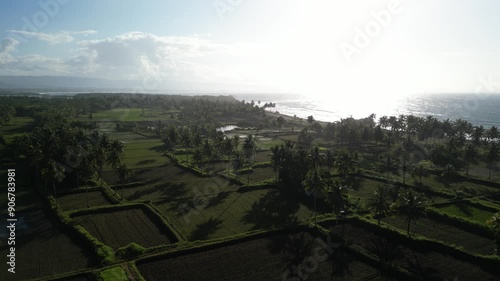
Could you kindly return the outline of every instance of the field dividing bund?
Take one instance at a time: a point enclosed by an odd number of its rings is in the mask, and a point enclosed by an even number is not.
[[[97,190],[93,189],[92,191],[79,191],[75,193],[68,194],[62,195],[58,197],[57,202],[63,211],[69,211],[74,210],[83,209],[87,208],[87,200],[88,198],[89,207],[103,206],[113,204],[109,200],[103,193],[101,190]]]
[[[243,192],[229,192],[216,195],[201,197],[182,198],[177,200],[160,201],[154,203],[155,207],[174,224],[177,229],[190,241],[220,238],[255,230],[270,229],[294,224],[310,217],[311,211],[302,204],[287,199],[277,190],[260,189]]]
[[[92,235],[102,243],[109,246],[114,249],[126,246],[134,242],[146,248],[172,244],[178,241],[176,237],[168,226],[163,224],[161,219],[154,212],[144,205],[129,205],[127,206],[121,206],[97,209],[86,212],[82,211],[71,214],[71,218],[87,230]]]
[[[345,238],[355,244],[378,256],[403,268],[425,280],[498,280],[498,267],[493,268],[494,261],[485,264],[478,258],[474,263],[465,260],[464,255],[460,258],[455,254],[453,249],[447,249],[445,252],[443,247],[435,248],[432,243],[426,243],[422,241],[411,240],[402,234],[396,234],[386,229],[381,228],[373,224],[355,219],[346,222],[345,226],[341,223],[335,223],[335,221],[328,221],[320,223],[323,228],[330,229],[337,233],[341,233],[343,226],[345,233]]]
[[[19,212],[16,233],[16,273],[7,275],[7,271],[3,269],[0,273],[0,280],[23,280],[35,278],[39,278],[83,269],[97,265],[91,251],[81,247],[85,243],[79,239],[68,236],[60,230],[59,223],[54,221],[43,210],[39,209],[38,210]],[[0,261],[2,264],[6,264],[6,258],[7,244],[2,242],[0,249],[1,254]]]
[[[243,239],[238,241],[194,249],[189,249],[181,252],[148,258],[136,262],[138,269],[147,281],[164,280],[167,275],[170,280],[182,281],[187,280],[229,280],[233,281],[254,280],[299,280],[287,271],[294,266],[298,268],[311,267],[303,263],[304,260],[313,260],[316,252],[320,253],[325,259],[316,259],[314,270],[307,271],[308,280],[329,280],[333,277],[340,280],[340,272],[346,274],[344,280],[381,280],[377,269],[365,263],[358,260],[348,253],[344,257],[346,266],[336,272],[333,269],[333,262],[327,258],[327,250],[321,246],[315,238],[320,238],[306,232],[299,232],[290,234],[267,234],[249,239]]]

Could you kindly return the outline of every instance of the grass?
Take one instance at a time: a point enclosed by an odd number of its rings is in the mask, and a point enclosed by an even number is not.
[[[451,215],[465,218],[482,223],[484,223],[492,217],[494,213],[492,211],[481,209],[477,207],[469,205],[465,202],[459,202],[444,206],[439,207],[440,210]]]
[[[109,269],[102,270],[99,274],[99,281],[127,281],[129,280],[125,272],[121,267],[117,266]]]
[[[162,228],[151,220],[149,216],[140,208],[130,209],[76,216],[74,220],[86,229],[101,242],[115,249],[123,247],[134,242],[146,248],[172,243],[167,236],[166,230]]]
[[[157,139],[153,139],[134,133],[128,133],[124,134],[113,134],[110,136],[125,143],[124,147],[123,160],[127,167],[132,169],[136,168],[151,167],[162,165],[169,162],[169,161],[166,157],[162,155],[164,151],[163,148],[163,143]],[[111,171],[113,167],[107,166],[104,170]]]
[[[8,123],[1,126],[0,127],[0,135],[2,135],[6,140],[7,141],[11,141],[14,137],[24,135],[31,130],[32,124],[34,121],[34,119],[30,117],[13,117]]]

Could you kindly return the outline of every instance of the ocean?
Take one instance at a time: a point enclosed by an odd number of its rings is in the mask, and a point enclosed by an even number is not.
[[[256,104],[259,100],[262,105],[267,102],[274,102],[277,107],[269,109],[287,115],[305,118],[311,115],[317,120],[331,122],[350,117],[357,118],[367,117],[372,113],[376,114],[377,119],[382,116],[397,116],[403,114],[407,115],[411,114],[422,117],[431,115],[441,120],[449,119],[454,120],[460,118],[468,121],[474,125],[481,125],[485,127],[500,126],[500,94],[428,94],[412,95],[401,97],[379,98],[375,96],[367,97],[339,97],[331,96],[327,98],[303,95],[267,94],[234,94],[235,98],[249,102],[253,99]]]

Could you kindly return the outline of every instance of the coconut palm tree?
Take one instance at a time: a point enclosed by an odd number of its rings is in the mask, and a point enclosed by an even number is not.
[[[229,165],[231,162],[231,157],[234,153],[234,148],[233,143],[231,139],[226,137],[223,142],[223,145],[222,143],[224,153],[228,156],[228,160],[227,171],[228,177],[229,179],[230,165]]]
[[[356,170],[357,166],[357,162],[355,159],[354,155],[346,151],[342,151],[337,157],[337,158],[335,162],[337,167],[337,170],[340,176],[341,177],[345,179],[348,175],[354,173]]]
[[[189,164],[189,154],[187,150],[191,145],[192,141],[191,134],[189,127],[185,126],[181,132],[181,141],[186,148],[185,154],[186,156],[186,163]]]
[[[470,143],[465,146],[464,155],[464,159],[466,162],[466,175],[469,175],[469,171],[470,165],[476,163],[477,161],[478,151],[475,145]]]
[[[114,168],[116,168],[120,163],[122,154],[124,150],[124,146],[122,142],[118,140],[113,140],[109,146],[109,150],[106,161],[109,164]]]
[[[491,228],[494,234],[495,240],[495,242],[497,246],[496,251],[499,256],[500,254],[500,212],[498,212],[494,214],[491,219],[486,222]]]
[[[130,177],[131,173],[131,171],[127,166],[125,163],[120,163],[117,167],[116,171],[115,172],[117,175],[119,179],[119,181],[122,185],[122,192],[121,197],[124,198],[124,186],[128,181]]]
[[[423,200],[422,196],[416,193],[411,189],[406,192],[400,194],[397,201],[394,206],[394,207],[398,213],[406,217],[407,227],[407,233],[410,237],[410,230],[411,222],[420,218],[426,214],[427,207],[426,203],[427,202]]]
[[[57,164],[55,160],[49,160],[47,167],[43,168],[41,174],[42,172],[42,177],[47,183],[48,181],[52,182],[53,191],[53,195],[55,199],[57,199],[56,184],[61,182],[64,180],[65,176],[64,171],[66,170],[62,166]]]
[[[317,146],[312,149],[311,150],[310,158],[311,158],[312,165],[314,169],[319,169],[321,165],[322,156],[319,150],[319,146],[318,148]]]
[[[391,198],[389,190],[386,186],[378,185],[372,196],[368,198],[366,204],[369,209],[373,211],[376,215],[378,220],[378,224],[380,225],[381,217],[387,215],[390,211],[390,198]]]
[[[490,141],[496,141],[499,137],[499,132],[497,127],[493,126],[488,130],[487,129],[486,135]]]
[[[280,116],[276,119],[276,123],[278,127],[279,131],[281,131],[281,129],[285,123],[287,121],[281,116]]]
[[[272,153],[270,157],[271,159],[271,163],[273,171],[276,173],[276,177],[275,182],[278,183],[278,177],[281,165],[282,165],[282,158],[281,151],[278,145],[271,147],[271,153]]]
[[[248,161],[250,161],[252,160],[257,149],[257,144],[253,136],[250,133],[244,141],[243,146],[242,148]]]
[[[495,168],[497,160],[498,160],[499,156],[498,144],[496,142],[492,142],[489,146],[487,155],[487,159],[490,164],[489,174],[488,179],[491,179],[491,174],[493,169]]]
[[[328,169],[328,171],[331,171],[335,163],[335,158],[332,151],[331,150],[327,150],[326,153],[326,157],[325,155],[326,161],[326,165]]]
[[[193,161],[197,164],[199,164],[203,159],[203,154],[201,150],[201,148],[200,150],[199,148],[195,150],[193,156]]]
[[[250,170],[251,165],[254,160],[254,156],[257,149],[257,143],[256,143],[254,138],[253,137],[250,133],[244,141],[243,146],[242,148],[245,154],[245,156],[249,169],[247,175],[247,184],[249,184]]]
[[[485,130],[483,126],[482,125],[480,126],[475,126],[473,129],[472,136],[473,140],[473,144],[477,146],[479,146],[480,145],[483,138],[484,138]]]
[[[317,206],[317,198],[319,194],[325,187],[325,182],[321,176],[319,170],[317,169],[312,169],[308,174],[306,179],[303,183],[304,188],[305,190],[310,192],[313,194],[314,202],[314,222],[316,226]]]

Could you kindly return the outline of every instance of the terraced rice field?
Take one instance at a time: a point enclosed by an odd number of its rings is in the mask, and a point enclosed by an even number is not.
[[[89,207],[102,206],[112,204],[105,196],[101,191],[97,191],[81,192],[77,193],[69,194],[58,197],[57,202],[64,212],[65,211],[83,209],[87,208],[87,201]]]
[[[203,240],[224,237],[253,230],[284,226],[310,217],[312,211],[303,205],[286,199],[276,190],[256,190],[255,191],[222,193],[215,195],[182,198],[177,200],[161,201],[156,202],[155,206],[160,210],[163,216],[168,218],[183,235],[189,240]]]
[[[126,246],[131,243],[134,242],[146,248],[173,243],[169,230],[154,222],[151,214],[147,214],[143,209],[139,208],[128,209],[77,216],[73,218],[97,239],[103,243],[115,249]]]
[[[449,255],[432,251],[428,249],[413,249],[401,241],[388,241],[382,236],[369,230],[358,224],[347,223],[345,226],[345,235],[346,239],[357,245],[374,253],[383,253],[383,258],[387,260],[392,261],[397,265],[402,267],[426,280],[498,280],[498,274],[483,268],[479,265],[464,261]],[[341,233],[342,225],[337,225],[333,222],[321,223],[325,228],[330,228],[337,233]],[[387,246],[383,248],[380,247],[380,241],[385,241]]]
[[[474,253],[486,255],[493,255],[495,252],[495,246],[492,238],[481,236],[461,228],[456,227],[450,224],[443,223],[433,219],[427,218],[422,218],[412,223],[411,228],[412,232],[426,237],[444,242],[448,244],[452,244],[463,247],[467,251]],[[404,217],[388,217],[390,218],[383,219],[383,221],[402,230],[406,230],[406,221]]]
[[[313,241],[314,237],[309,234],[300,233],[293,235],[283,235],[253,240],[202,252],[186,255],[182,255],[138,264],[138,268],[147,281],[164,280],[167,275],[170,280],[185,281],[198,280],[229,280],[233,281],[254,280],[298,280],[296,275],[289,274],[288,269],[294,266],[301,266],[304,259],[313,255],[313,251],[320,247]],[[340,270],[335,275],[335,280],[381,280],[378,271],[374,268],[351,257],[347,254],[345,260],[349,270]],[[332,261],[318,261],[316,268],[307,274],[307,280],[332,280]],[[344,273],[344,279],[340,278],[340,273]],[[319,248],[321,253],[323,249]]]
[[[439,211],[440,210],[451,215],[461,217],[475,221],[483,224],[493,216],[494,212],[485,209],[479,208],[463,202],[464,203],[455,203],[439,207]]]
[[[16,273],[7,275],[7,270],[1,270],[0,275],[0,280],[23,280],[37,278],[79,270],[96,265],[90,251],[83,248],[84,243],[79,240],[73,239],[61,231],[57,223],[53,222],[42,210],[19,212],[17,215],[18,220],[16,230]],[[2,237],[0,247],[1,256],[0,261],[4,266],[7,261],[7,246],[5,242],[6,229],[5,224],[1,230]]]
[[[259,167],[257,168],[253,168],[253,172],[252,173],[251,172],[249,177],[251,182],[255,183],[267,180],[274,180],[276,176],[276,174],[272,169],[271,167]],[[247,175],[241,175],[242,182],[246,182],[247,178]]]
[[[221,192],[236,191],[239,187],[218,176],[206,177],[199,176],[189,171],[178,167],[172,164],[169,164],[158,167],[142,169],[138,169],[134,171],[134,181],[146,182],[140,186],[126,188],[123,190],[124,198],[131,201],[136,200],[140,201],[147,200],[157,201],[170,200],[183,197],[189,197],[210,194],[216,194]],[[105,178],[108,183],[113,183],[117,182],[115,173],[106,173]],[[117,191],[120,195],[122,192],[118,186]]]

